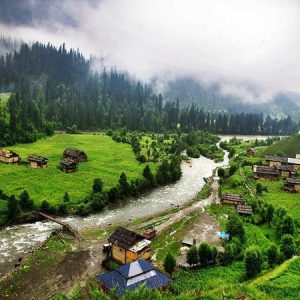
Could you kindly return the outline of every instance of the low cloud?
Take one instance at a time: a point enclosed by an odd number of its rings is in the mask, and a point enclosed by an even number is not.
[[[125,70],[137,77],[147,82],[160,77],[173,79],[179,77],[191,76],[203,83],[208,84],[216,82],[220,84],[222,93],[236,95],[249,102],[266,101],[274,94],[281,90],[300,92],[300,2],[279,0],[242,1],[236,0],[189,0],[185,1],[173,0],[98,0],[82,1],[68,0],[63,2],[55,1],[50,11],[45,14],[46,18],[38,18],[36,13],[30,24],[16,25],[12,22],[0,25],[1,34],[11,35],[26,40],[37,40],[58,45],[65,42],[68,47],[79,48],[87,58],[91,55],[100,57],[107,67],[114,66],[121,70]],[[34,9],[39,1],[30,0],[31,8]],[[61,11],[59,19],[54,12]],[[71,21],[65,22],[65,16]]]

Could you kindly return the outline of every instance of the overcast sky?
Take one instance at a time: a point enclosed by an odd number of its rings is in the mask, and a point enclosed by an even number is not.
[[[0,32],[29,40],[49,41],[57,45],[65,42],[67,46],[80,49],[87,57],[91,54],[104,58],[106,65],[115,66],[119,69],[126,70],[142,80],[147,81],[156,76],[173,79],[179,76],[193,76],[204,83],[221,82],[223,92],[241,95],[250,101],[257,99],[266,99],[279,90],[287,90],[300,92],[300,1],[294,0],[225,0],[101,0],[80,1],[68,0],[63,2],[60,7],[52,7],[49,19],[34,19],[30,25],[0,25]],[[57,11],[65,11],[74,21],[69,25],[57,19]],[[36,0],[28,0],[34,7]]]

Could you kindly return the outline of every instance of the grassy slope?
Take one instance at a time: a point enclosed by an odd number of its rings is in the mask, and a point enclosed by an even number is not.
[[[300,134],[298,134],[293,136],[284,138],[281,140],[264,149],[259,153],[262,155],[269,154],[273,154],[273,155],[279,152],[283,152],[286,156],[293,157],[295,157],[296,154],[300,154]]]
[[[0,189],[4,190],[6,194],[20,194],[25,188],[34,200],[39,203],[45,199],[54,204],[62,202],[63,195],[66,191],[70,194],[71,202],[78,202],[91,191],[93,179],[98,177],[103,180],[105,189],[111,187],[117,183],[120,173],[124,171],[129,179],[133,179],[140,176],[145,165],[138,163],[135,158],[130,145],[126,144],[117,143],[107,136],[101,135],[86,135],[88,134],[76,135],[58,134],[49,138],[38,141],[32,144],[20,144],[10,148],[19,154],[24,161],[29,154],[33,153],[45,156],[49,159],[48,168],[44,169],[34,169],[24,166],[0,164],[0,170],[1,178]],[[62,156],[63,150],[68,147],[73,147],[81,149],[87,153],[88,157],[88,162],[80,164],[77,172],[68,174],[61,172],[57,167]],[[150,165],[154,168],[154,164]]]

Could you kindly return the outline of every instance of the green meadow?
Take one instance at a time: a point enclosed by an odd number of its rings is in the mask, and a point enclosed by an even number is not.
[[[37,205],[45,199],[54,205],[62,202],[64,193],[69,192],[71,204],[81,202],[86,195],[91,191],[94,178],[101,178],[104,184],[104,189],[107,189],[117,184],[121,172],[125,172],[128,179],[134,179],[140,177],[145,166],[137,161],[129,144],[116,143],[108,136],[101,134],[80,134],[76,135],[62,134],[55,134],[54,136],[40,140],[31,144],[20,144],[8,148],[18,153],[24,162],[29,154],[35,154],[47,157],[49,160],[47,169],[33,169],[25,165],[9,165],[2,163],[0,165],[0,188],[8,195],[14,194],[19,195],[23,190],[27,190]],[[67,147],[80,149],[86,152],[89,161],[79,164],[77,172],[67,174],[61,171],[58,167],[64,151]],[[0,210],[6,204],[0,203]],[[151,168],[154,169],[155,165],[150,163]]]

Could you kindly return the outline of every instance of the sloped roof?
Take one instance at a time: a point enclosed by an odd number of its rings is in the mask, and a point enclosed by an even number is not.
[[[5,149],[1,149],[0,152],[0,156],[2,156],[8,158],[16,156],[20,156],[18,154],[12,151]]]
[[[66,159],[61,160],[61,164],[68,166],[75,165],[76,165],[78,164],[74,161],[68,158],[64,158]]]
[[[238,202],[244,202],[243,196],[239,195],[240,194],[235,194],[223,193],[221,197],[221,200],[225,200]]]
[[[276,169],[283,171],[287,171],[292,172],[294,171],[294,167],[291,165],[279,165],[281,166],[276,166]]]
[[[294,184],[300,184],[300,178],[287,178],[286,181],[287,183]]]
[[[159,288],[166,285],[172,281],[170,278],[163,274],[157,269],[152,265],[143,259],[141,259],[134,262],[126,264],[116,269],[115,271],[109,272],[96,276],[97,279],[109,289],[116,288],[116,293],[119,298],[126,290],[132,290],[136,289],[139,285],[145,284],[148,288],[153,289]]]
[[[120,227],[116,229],[116,230],[108,239],[109,242],[113,244],[117,245],[123,248],[124,249],[129,249],[134,246],[134,245],[140,241],[144,240],[145,238],[141,235],[135,232],[134,232],[122,227]]]
[[[253,166],[253,170],[255,173],[266,174],[275,175],[279,175],[279,171],[275,168],[274,167],[264,166],[255,165]]]
[[[300,165],[300,159],[298,158],[288,158],[287,162],[289,163],[287,164],[295,164]]]
[[[28,156],[27,161],[31,161],[35,162],[46,163],[48,162],[48,159],[45,157],[40,156],[33,154],[32,154]]]
[[[86,155],[82,150],[76,149],[68,148],[64,150],[64,155],[66,155],[74,157],[79,157],[81,155]]]
[[[265,160],[279,162],[285,163],[287,162],[287,158],[285,157],[275,156],[269,155],[265,155]]]

